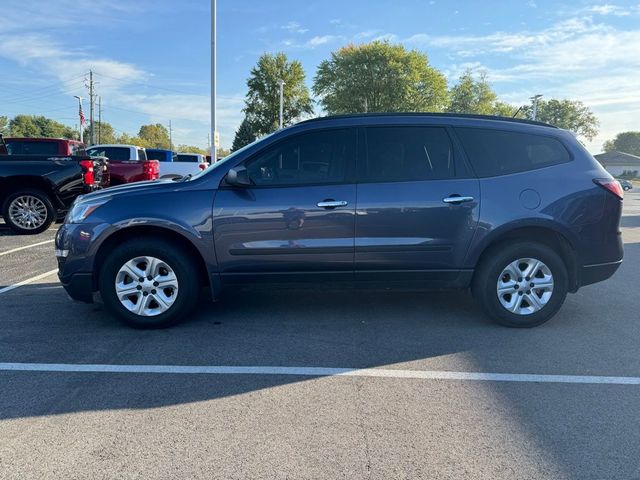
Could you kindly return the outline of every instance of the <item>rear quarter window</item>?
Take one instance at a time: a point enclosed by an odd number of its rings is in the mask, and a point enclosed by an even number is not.
[[[58,155],[58,142],[48,142],[44,141],[40,142],[32,141],[7,141],[8,152],[11,154],[40,155]]]
[[[517,132],[478,128],[463,128],[457,127],[455,130],[476,173],[480,177],[487,177],[511,174],[569,162],[572,158],[560,140],[547,136]]]

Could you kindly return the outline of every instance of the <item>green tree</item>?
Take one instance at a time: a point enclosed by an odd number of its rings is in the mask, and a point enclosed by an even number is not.
[[[617,134],[614,139],[606,141],[603,146],[604,151],[617,151],[639,156],[640,156],[640,131],[628,131],[626,132],[622,132]]]
[[[320,99],[319,103],[328,114],[343,114],[365,112],[443,111],[448,103],[447,83],[443,74],[436,69],[430,66],[426,55],[415,50],[408,51],[401,45],[393,45],[387,42],[375,41],[367,44],[346,46],[331,54],[331,58],[320,63],[314,80],[313,91]]]
[[[447,109],[447,112],[492,115],[495,111],[495,105],[497,101],[497,95],[492,89],[484,73],[480,74],[479,78],[475,79],[471,70],[466,70],[459,79],[457,84],[450,90],[450,103]]]
[[[104,122],[96,122],[94,140],[96,144],[109,144],[118,143],[118,137],[115,132],[111,124]],[[91,131],[93,128],[93,124],[88,124],[84,131],[83,135],[86,142],[91,138]]]
[[[598,132],[599,122],[591,110],[580,101],[568,100],[551,99],[549,100],[538,100],[537,113],[536,120],[554,125],[558,127],[572,131],[577,135],[585,138],[590,141],[596,136]],[[521,110],[526,118],[532,118],[533,109],[532,105],[527,105]]]
[[[4,135],[8,134],[9,130],[9,122],[7,117],[5,116],[0,116],[0,134]]]
[[[20,137],[39,137],[60,138],[77,139],[78,135],[74,129],[56,121],[43,116],[27,115],[16,115],[9,123],[9,132],[11,136]]]
[[[291,124],[304,115],[313,113],[312,101],[305,83],[305,73],[301,63],[297,60],[289,61],[285,53],[279,53],[275,55],[265,53],[259,59],[256,66],[251,70],[250,76],[247,81],[248,91],[245,101],[246,106],[243,110],[249,119],[254,130],[257,135],[263,135],[273,132],[278,128],[279,118],[279,98],[280,87],[277,81],[284,80],[283,122],[285,126]]]
[[[149,148],[171,149],[171,145],[169,133],[168,129],[163,124],[155,123],[157,124],[142,125],[137,136],[142,140],[142,146]]]
[[[251,124],[247,118],[245,117],[239,127],[235,134],[231,149],[232,152],[237,150],[251,143],[256,140],[256,135]]]
[[[196,146],[182,144],[177,146],[177,151],[181,153],[195,153],[205,155],[209,154],[207,150]]]

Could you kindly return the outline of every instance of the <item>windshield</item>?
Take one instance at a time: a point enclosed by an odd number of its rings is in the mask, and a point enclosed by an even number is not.
[[[235,159],[235,157],[245,151],[254,146],[254,145],[267,139],[273,135],[278,132],[274,132],[264,137],[262,137],[247,145],[235,151],[223,159],[219,161],[213,163],[207,168],[193,175],[184,181],[192,181],[201,177],[219,168],[223,167],[231,160]]]

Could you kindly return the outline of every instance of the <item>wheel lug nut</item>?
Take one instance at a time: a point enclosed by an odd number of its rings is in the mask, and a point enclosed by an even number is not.
[[[137,288],[137,290],[141,290],[142,288],[143,287],[139,285],[135,288]]]
[[[528,275],[526,278],[526,281],[529,281],[530,279],[530,278]]]
[[[143,291],[143,296],[147,296],[148,294],[149,293],[145,291],[144,293]]]
[[[519,285],[515,285],[514,288],[514,289],[518,290],[519,289]]]
[[[531,293],[530,289],[529,291],[528,289],[527,294],[530,295]]]
[[[151,294],[156,294],[156,290],[154,288],[152,291],[151,289]]]
[[[523,295],[525,293],[523,291],[519,291],[518,293],[519,295]]]
[[[153,285],[157,287],[159,284],[156,280],[155,282],[154,280]]]
[[[530,283],[530,287],[534,287],[534,283]]]
[[[143,282],[144,280],[143,276],[142,278],[141,276],[138,280],[139,282]]]
[[[150,275],[148,276],[147,277],[148,280],[152,280],[152,276]]]

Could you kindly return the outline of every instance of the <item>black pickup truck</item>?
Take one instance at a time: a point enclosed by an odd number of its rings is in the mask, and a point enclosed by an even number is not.
[[[49,155],[22,155],[0,154],[0,199],[1,213],[7,225],[18,234],[35,234],[46,230],[55,220],[63,215],[77,196],[109,185],[108,160],[101,157]]]

